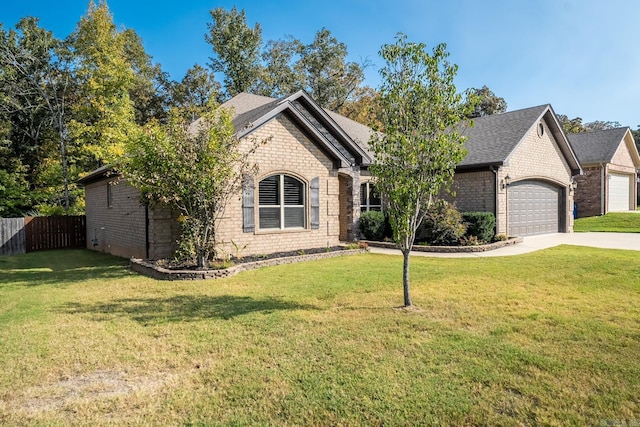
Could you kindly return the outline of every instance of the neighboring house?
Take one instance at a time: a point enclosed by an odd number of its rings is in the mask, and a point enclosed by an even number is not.
[[[319,107],[306,93],[302,91],[281,99],[276,99],[242,93],[222,105],[234,110],[233,123],[243,150],[247,151],[255,140],[269,140],[249,156],[249,161],[259,166],[258,174],[244,178],[243,192],[229,201],[219,228],[218,240],[225,243],[225,249],[233,254],[233,246],[244,247],[243,254],[247,255],[299,250],[337,245],[342,240],[358,239],[358,223],[361,210],[361,186],[367,187],[366,166],[371,163],[371,155],[364,149],[372,131],[367,127]],[[88,247],[126,257],[162,258],[171,256],[180,230],[168,209],[148,209],[141,204],[138,192],[123,181],[115,185],[118,177],[101,168],[79,181],[85,185]]]
[[[626,127],[614,129],[572,134],[567,135],[584,171],[584,175],[575,178],[578,184],[576,191],[575,198],[578,217],[583,217],[603,215],[609,212],[635,210],[637,205],[637,171],[640,167],[640,157],[630,129]]]
[[[537,234],[573,231],[573,194],[575,186],[573,177],[581,173],[580,165],[550,104],[535,107],[474,119],[474,126],[463,128],[462,133],[469,137],[465,144],[469,153],[457,167],[454,180],[455,204],[460,211],[480,211],[493,212],[496,216],[496,233],[512,236],[524,236]]]

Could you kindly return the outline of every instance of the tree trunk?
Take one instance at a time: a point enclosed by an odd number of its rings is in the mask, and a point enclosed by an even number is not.
[[[403,279],[404,301],[404,307],[411,307],[412,303],[410,293],[409,276],[410,248],[408,249],[403,249]]]

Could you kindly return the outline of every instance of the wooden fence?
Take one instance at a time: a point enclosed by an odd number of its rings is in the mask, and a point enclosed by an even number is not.
[[[0,255],[9,255],[44,250],[70,248],[86,248],[86,216],[54,216],[52,217],[0,218]]]

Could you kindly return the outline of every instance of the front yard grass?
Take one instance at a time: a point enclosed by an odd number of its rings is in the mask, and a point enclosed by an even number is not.
[[[260,269],[220,281],[162,282],[129,273],[123,260],[87,251],[55,251],[0,258],[0,425],[565,425],[623,425],[640,420],[640,265],[637,252],[563,246],[521,256],[471,259],[413,258],[411,276],[415,310],[400,310],[402,257],[369,254]]]
[[[613,212],[602,216],[588,217],[576,219],[574,223],[574,232],[617,232],[640,233],[640,214],[636,213],[622,212]]]

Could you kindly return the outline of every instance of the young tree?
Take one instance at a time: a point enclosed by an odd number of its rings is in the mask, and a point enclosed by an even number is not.
[[[457,125],[469,112],[454,84],[457,66],[449,64],[445,43],[437,45],[429,55],[423,43],[408,42],[405,35],[399,33],[395,44],[382,46],[380,54],[387,64],[380,70],[382,81],[379,90],[382,115],[380,119],[385,132],[380,136],[374,136],[369,142],[376,159],[370,170],[375,179],[376,187],[383,197],[393,232],[393,238],[403,255],[403,273],[404,307],[412,306],[409,282],[410,253],[419,227],[432,203],[441,190],[449,185],[453,178],[455,167],[465,157],[464,138],[460,133]]]
[[[207,268],[211,259],[216,257],[219,242],[217,234],[218,225],[229,199],[240,194],[243,174],[255,174],[255,168],[247,160],[247,151],[241,151],[231,120],[231,111],[224,108],[212,106],[197,124],[197,129],[190,128],[183,115],[175,111],[171,111],[168,125],[151,124],[127,145],[127,154],[118,167],[127,181],[138,188],[148,202],[165,204],[174,208],[181,214],[182,233],[180,244],[184,258],[195,258],[198,268]]]
[[[260,72],[260,48],[262,41],[261,28],[258,23],[252,29],[248,26],[244,10],[239,12],[235,6],[229,12],[222,8],[217,8],[210,11],[213,22],[207,24],[209,32],[205,36],[206,41],[211,44],[215,55],[211,60],[211,68],[213,72],[224,72],[224,85],[228,96],[234,96],[239,93],[246,91],[257,82]]]

